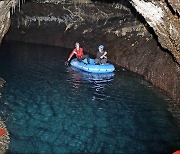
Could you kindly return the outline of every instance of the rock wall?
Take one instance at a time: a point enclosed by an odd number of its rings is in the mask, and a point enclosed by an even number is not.
[[[2,39],[8,30],[10,25],[10,10],[9,12],[11,5],[12,7],[12,3],[9,1],[0,1],[0,41],[1,43]],[[5,153],[8,148],[9,144],[9,134],[7,130],[4,122],[2,120],[0,116],[0,134],[1,132],[0,139],[0,152],[1,154]],[[0,88],[4,85],[5,81],[1,78],[0,79]],[[3,133],[2,135],[2,131],[6,131]],[[1,97],[1,92],[0,94],[0,99]]]
[[[4,154],[9,147],[10,138],[9,137],[9,133],[6,127],[5,123],[1,118],[0,116],[0,154]],[[1,78],[0,79],[0,88],[3,87],[4,83],[5,85],[5,80]],[[0,94],[0,99],[1,97],[1,92]]]
[[[1,132],[0,139],[0,154],[5,154],[7,150],[9,147],[10,138],[9,137],[9,132],[7,130],[5,123],[1,118],[0,116],[0,134]]]
[[[162,0],[164,1],[151,0],[145,1],[147,0],[138,1],[140,0],[131,0],[132,5],[136,8],[137,11],[141,13],[146,20],[149,25],[153,28],[158,37],[158,41],[161,43],[162,47],[167,48],[173,55],[178,64],[180,65],[180,20],[179,16],[180,10],[180,1],[178,0]]]
[[[6,1],[0,1],[0,9],[1,7],[0,12],[0,41],[1,43],[2,39],[6,33],[9,28],[10,24],[10,13],[9,9],[5,9],[8,4]]]
[[[145,25],[137,19],[139,17],[137,13],[133,14],[129,3],[123,2],[122,4],[118,3],[94,3],[90,2],[82,3],[71,3],[71,1],[61,3],[49,2],[43,3],[40,0],[39,3],[35,2],[29,2],[23,5],[20,12],[17,12],[13,18],[12,26],[6,38],[6,39],[45,44],[69,47],[73,49],[75,41],[79,41],[86,51],[93,54],[97,51],[98,44],[104,44],[108,52],[108,60],[120,66],[125,67],[130,70],[138,73],[142,75],[154,85],[162,89],[172,98],[179,103],[180,101],[180,81],[179,83],[180,70],[179,65],[175,63],[169,51],[161,48],[158,43],[149,32],[145,23]]]
[[[0,3],[0,44],[4,36],[7,32],[10,26],[10,15],[14,13],[17,5],[18,5],[20,11],[20,5],[24,3],[26,1],[24,0],[1,0]]]

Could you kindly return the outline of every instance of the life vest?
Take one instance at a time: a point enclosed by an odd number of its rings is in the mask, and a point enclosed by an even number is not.
[[[77,55],[75,56],[79,59],[82,58],[84,54],[83,53],[83,49],[81,48],[80,47],[78,51],[76,48],[72,51]]]
[[[83,57],[84,53],[83,52],[83,48],[79,48],[79,49],[78,51],[75,47],[75,50],[74,48],[70,55],[68,59],[71,59],[74,54],[75,54],[77,59],[81,59]]]
[[[180,154],[180,150],[177,151],[172,154]]]

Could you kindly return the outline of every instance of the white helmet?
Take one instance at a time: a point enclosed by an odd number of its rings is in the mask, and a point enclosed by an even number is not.
[[[77,46],[81,46],[80,45],[77,41],[75,44],[75,48]]]
[[[98,49],[103,50],[104,48],[103,44],[102,46],[101,44],[98,48]]]

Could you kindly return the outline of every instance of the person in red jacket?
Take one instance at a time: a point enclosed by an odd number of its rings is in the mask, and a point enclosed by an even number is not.
[[[81,48],[79,43],[77,42],[75,45],[75,49],[73,49],[73,50],[69,56],[68,61],[67,59],[68,63],[69,63],[69,62],[73,56],[74,55],[76,55],[77,60],[81,62],[83,60],[86,58],[87,58],[88,65],[90,62],[90,60],[88,55],[84,55],[83,50],[83,48]]]

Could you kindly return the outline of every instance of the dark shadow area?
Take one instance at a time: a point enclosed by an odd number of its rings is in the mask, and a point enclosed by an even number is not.
[[[100,2],[113,3],[123,3],[128,1],[126,0],[90,0],[93,2]]]
[[[167,5],[167,6],[173,15],[178,15],[176,16],[180,17],[179,13],[175,11],[171,5],[169,4],[168,0],[165,0],[165,1]]]
[[[108,4],[114,3],[118,3],[128,7],[129,5],[130,7],[130,3],[129,0],[90,0],[93,2],[97,2],[110,3]]]

